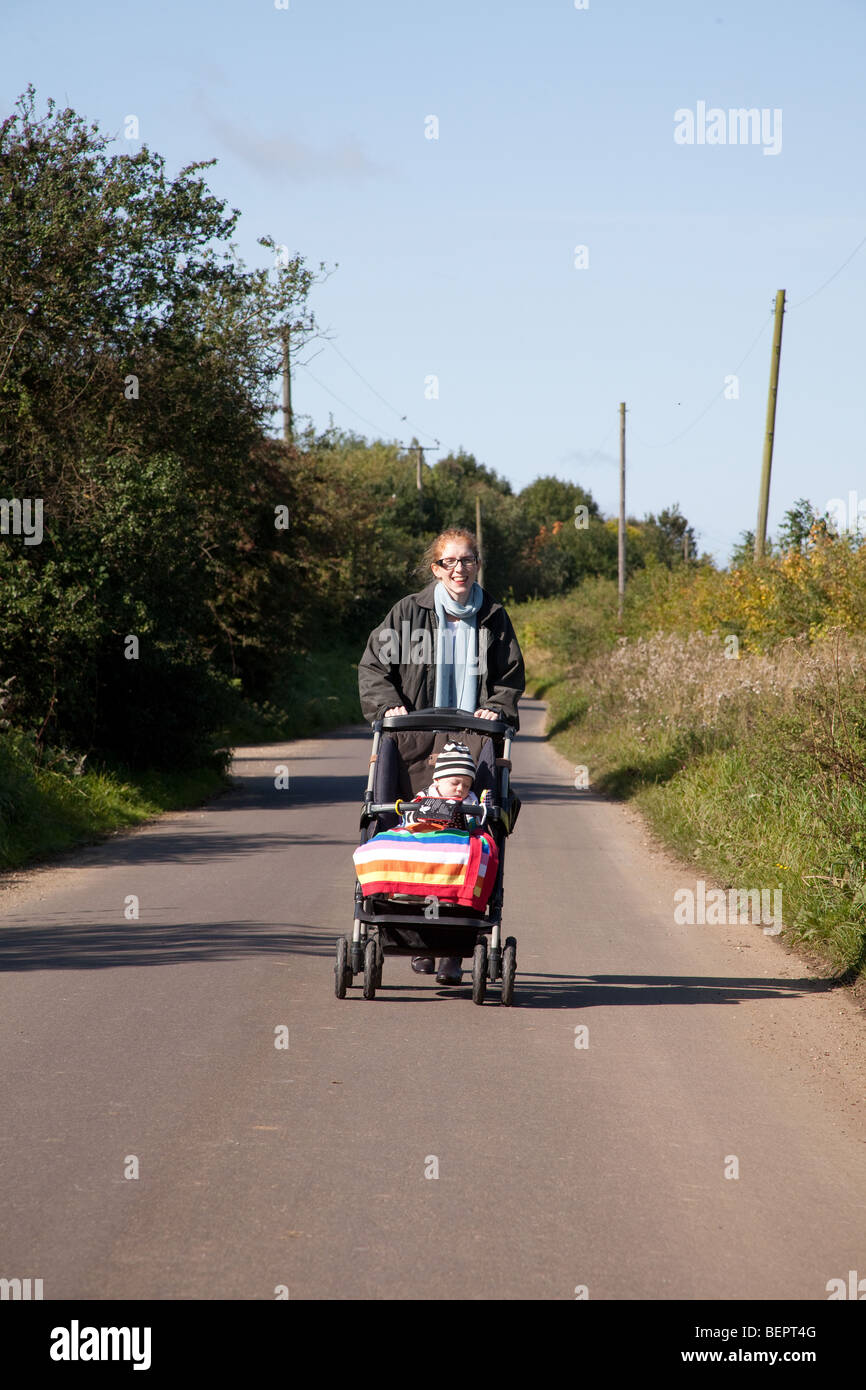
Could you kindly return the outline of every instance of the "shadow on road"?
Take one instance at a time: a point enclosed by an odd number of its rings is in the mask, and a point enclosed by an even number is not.
[[[88,856],[77,853],[58,861],[72,867],[90,867],[93,863],[130,865],[186,863],[208,860],[215,864],[242,855],[281,852],[294,845],[334,846],[342,850],[351,877],[353,848],[360,840],[359,822],[365,786],[356,778],[295,777],[290,774],[290,788],[277,792],[271,778],[253,777],[207,806],[208,818],[246,811],[268,811],[270,820],[257,834],[228,828],[222,829],[218,820],[208,820],[213,830],[197,825],[186,831],[173,822],[113,839]],[[524,805],[583,804],[600,799],[588,790],[578,793],[563,784],[515,781],[515,788]],[[334,812],[331,827],[333,838],[303,829],[303,821],[288,814],[311,811],[325,806]]]
[[[192,864],[202,860],[215,867],[241,855],[283,852],[293,846],[334,846],[346,856],[350,877],[352,873],[352,850],[357,839],[335,838],[282,827],[278,829],[267,829],[258,834],[230,834],[212,833],[197,829],[185,834],[173,828],[171,834],[158,832],[115,840],[102,850],[99,858],[95,855],[86,860],[70,861],[69,867],[92,867],[95,861],[103,867],[182,863]]]
[[[323,957],[322,982],[327,988],[331,972],[323,962],[332,959],[338,932],[301,923],[262,922],[158,924],[89,922],[65,923],[59,913],[49,915],[40,927],[7,925],[0,932],[0,972],[107,969],[222,961],[269,956],[284,962],[293,955]],[[757,999],[793,999],[838,988],[840,980],[713,977],[662,977],[646,975],[562,975],[518,971],[513,1008],[585,1010],[596,1006],[631,1007],[702,1005],[733,1005]],[[386,957],[384,983],[376,999],[388,1003],[430,1002],[431,994],[464,1002],[472,990],[468,967],[461,986],[440,987],[417,976],[395,982],[394,973],[408,969],[408,960],[398,966],[396,957]],[[499,985],[490,985],[488,1003],[498,1005]]]
[[[252,810],[287,810],[325,806],[334,808],[342,803],[355,803],[360,807],[363,802],[366,780],[358,776],[336,775],[296,775],[290,757],[286,763],[270,762],[271,775],[244,776],[240,785],[207,805],[208,813],[232,812]],[[276,789],[274,780],[277,766],[288,767],[289,786],[283,789]]]
[[[658,1005],[675,1006],[701,1004],[730,1005],[757,999],[796,999],[808,993],[824,992],[836,987],[832,980],[731,977],[620,975],[564,976],[529,972],[522,975],[518,969],[514,1006],[534,1009],[649,1006]]]
[[[294,923],[283,925],[252,921],[233,924],[205,923],[145,926],[133,921],[125,925],[97,923],[20,928],[7,927],[0,931],[0,973],[36,970],[79,970],[157,966],[199,962],[230,961],[264,955],[279,957],[282,963],[293,954],[333,957],[337,934]]]
[[[522,974],[518,971],[512,1008],[533,1009],[584,1009],[600,1006],[610,1007],[704,1005],[733,1005],[757,999],[797,999],[807,994],[825,992],[840,986],[836,980],[711,977],[671,977],[615,975],[571,976],[530,973]],[[430,989],[436,990],[440,997],[450,997],[463,1002],[471,992],[471,982],[466,976],[462,985],[439,987],[433,984],[423,987],[390,983],[387,976],[375,999],[393,1003],[430,1002]],[[498,1005],[499,985],[494,983],[489,989],[486,1003]]]

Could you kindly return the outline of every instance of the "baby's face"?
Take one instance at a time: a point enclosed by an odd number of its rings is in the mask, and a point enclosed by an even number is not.
[[[434,779],[433,785],[437,790],[438,796],[443,799],[465,799],[472,787],[473,779],[467,775],[456,775],[451,774]]]

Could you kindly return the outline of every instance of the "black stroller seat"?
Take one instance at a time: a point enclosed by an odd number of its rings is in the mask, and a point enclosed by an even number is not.
[[[493,793],[496,783],[496,749],[493,737],[479,735],[469,730],[452,732],[439,731],[423,741],[415,732],[394,731],[383,733],[379,742],[373,780],[373,803],[393,803],[398,799],[410,801],[431,782],[433,777],[436,758],[447,741],[456,740],[466,744],[476,763],[476,775],[472,790],[480,801],[483,792]],[[385,830],[394,828],[400,820],[394,811],[380,813],[363,827],[362,842]]]

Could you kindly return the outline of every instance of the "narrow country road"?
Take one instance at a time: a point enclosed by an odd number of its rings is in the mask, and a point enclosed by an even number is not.
[[[504,928],[519,939],[515,1007],[499,1007],[497,986],[477,1008],[467,985],[448,989],[411,973],[408,960],[388,957],[377,999],[333,997],[333,942],[351,927],[352,861],[371,739],[363,725],[316,739],[238,751],[235,790],[203,809],[175,815],[36,872],[8,877],[0,890],[0,1027],[3,1057],[1,1276],[43,1278],[45,1299],[271,1299],[282,1285],[293,1299],[573,1299],[582,1286],[592,1299],[827,1299],[827,1281],[866,1269],[866,1025],[844,991],[831,989],[758,926],[676,925],[672,894],[695,880],[649,844],[634,812],[573,788],[573,769],[543,741],[544,706],[525,699],[512,758],[524,809],[507,851]],[[289,766],[289,790],[274,787],[278,764]],[[134,894],[140,916],[124,917]]]

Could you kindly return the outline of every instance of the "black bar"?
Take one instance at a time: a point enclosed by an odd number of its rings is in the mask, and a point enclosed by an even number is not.
[[[464,710],[443,707],[425,709],[402,715],[383,716],[372,724],[372,728],[391,731],[436,729],[449,730],[467,730],[481,734],[504,735],[510,731],[514,737],[514,726],[504,719],[489,720],[475,717]]]

